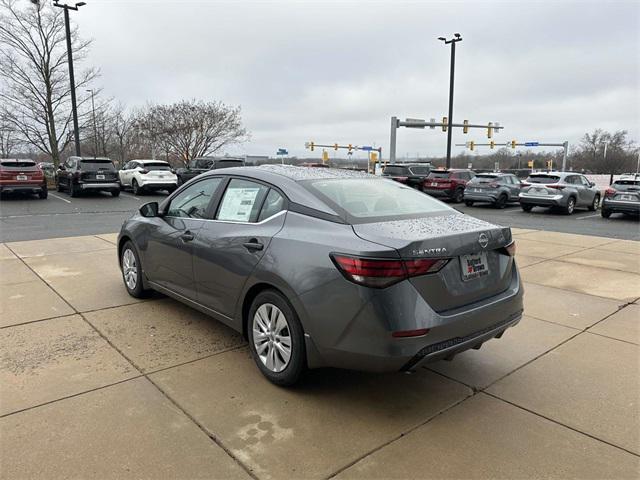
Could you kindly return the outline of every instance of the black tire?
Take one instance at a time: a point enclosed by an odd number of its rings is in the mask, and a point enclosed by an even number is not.
[[[531,212],[533,207],[533,205],[523,204],[521,204],[521,207],[524,212]]]
[[[125,189],[124,185],[120,182],[119,183],[119,190],[121,191],[125,190]]]
[[[72,182],[74,181],[70,181],[68,193],[71,197],[77,197],[78,195],[78,191],[76,185]]]
[[[132,189],[133,195],[137,196],[141,194],[142,192],[142,190],[135,179],[133,179],[132,182]]]
[[[460,203],[463,201],[464,195],[464,189],[462,188],[457,188],[454,192],[453,198],[452,199],[454,203]]]
[[[494,205],[495,208],[500,209],[504,208],[506,206],[508,199],[506,195],[505,194],[501,194],[495,202]]]
[[[604,218],[608,218],[610,217],[612,212],[610,210],[603,208],[601,210],[601,216]]]
[[[295,384],[306,369],[306,352],[304,340],[304,333],[296,312],[283,295],[274,290],[266,290],[259,293],[253,301],[247,319],[247,333],[251,354],[258,368],[267,379],[278,386],[289,386]],[[268,368],[258,354],[254,338],[254,319],[259,308],[268,305],[277,307],[284,316],[291,344],[291,352],[288,362],[282,371],[274,371]],[[274,346],[270,347],[276,352],[279,351]],[[271,339],[272,343],[277,341]]]
[[[39,193],[38,191],[38,197],[41,199],[47,199],[48,195],[48,190],[46,186],[46,184]]]
[[[589,211],[596,211],[599,205],[600,201],[600,195],[596,194],[594,198],[594,200],[590,206],[588,207]]]
[[[472,207],[474,205],[474,201],[469,200],[465,200],[465,202],[464,202],[467,207]]]
[[[562,212],[566,215],[570,215],[574,212],[575,208],[576,201],[574,197],[569,197],[566,207],[562,207]]]
[[[116,189],[112,190],[111,191],[111,195],[114,197],[119,197],[120,193],[120,190],[119,189],[115,190]]]
[[[124,286],[129,294],[130,295],[135,298],[147,298],[153,291],[143,287],[142,276],[142,267],[137,250],[131,241],[127,241],[122,248],[119,259],[121,268]],[[132,289],[127,282],[127,272],[124,263],[128,251],[131,252],[135,260],[135,266],[136,280],[135,285]]]
[[[57,192],[62,192],[64,189],[62,185],[59,180],[56,183],[56,188]]]

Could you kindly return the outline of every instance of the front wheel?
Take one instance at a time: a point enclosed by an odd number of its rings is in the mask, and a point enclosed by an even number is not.
[[[521,207],[524,212],[531,212],[533,207],[532,205],[522,204],[521,203]]]
[[[273,383],[280,386],[290,386],[297,382],[306,368],[306,357],[303,331],[297,315],[286,299],[278,292],[274,290],[267,290],[258,294],[254,300],[249,311],[248,324],[248,335],[250,348],[253,359],[264,376]]]
[[[601,211],[601,216],[604,218],[609,218],[611,215],[611,211],[607,209],[603,208]]]
[[[465,204],[468,207],[472,207],[474,205],[474,201],[468,200],[467,201],[466,199]]]
[[[600,197],[599,195],[595,195],[594,200],[590,206],[589,205],[589,210],[592,211],[596,211],[600,203]]]
[[[152,291],[143,288],[142,277],[142,269],[139,257],[137,251],[131,241],[127,241],[123,247],[121,253],[120,258],[123,280],[128,293],[133,297],[138,298],[146,298]]]
[[[508,199],[507,200],[507,196],[503,194],[501,194],[498,198],[494,204],[494,207],[498,209],[501,209],[505,207]]]
[[[463,201],[464,193],[464,189],[460,188],[458,189],[456,189],[454,193],[453,200],[456,203],[460,203]]]
[[[74,181],[70,181],[69,186],[69,192],[68,192],[71,197],[77,197],[78,195],[78,190],[77,186],[72,182]]]

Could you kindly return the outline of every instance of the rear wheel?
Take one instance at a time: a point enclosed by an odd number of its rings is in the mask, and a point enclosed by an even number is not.
[[[120,261],[124,283],[128,293],[135,298],[143,298],[148,296],[152,291],[143,288],[142,277],[142,268],[137,251],[131,242],[127,241],[123,247],[121,252]]]
[[[111,195],[114,197],[118,197],[120,195],[120,191],[119,189],[115,189],[111,191]]]
[[[507,197],[505,194],[501,194],[498,198],[494,204],[495,208],[501,209],[505,207],[507,202]]]
[[[466,199],[465,204],[468,207],[472,207],[474,205],[474,201],[468,200],[467,201]]]
[[[521,204],[521,207],[524,212],[531,212],[531,211],[533,207],[532,205],[525,204]]]
[[[48,196],[48,190],[46,186],[46,184],[39,193],[38,191],[38,195],[40,199],[46,199]]]
[[[78,190],[77,186],[72,182],[74,181],[70,181],[69,186],[69,190],[68,192],[71,197],[77,197],[78,195]]]
[[[594,200],[590,206],[589,205],[589,210],[592,211],[596,211],[599,205],[600,201],[600,197],[599,195],[595,195]]]
[[[612,212],[610,210],[603,208],[601,211],[601,216],[604,218],[608,218],[610,217]]]
[[[141,194],[141,189],[135,179],[133,179],[132,182],[132,190],[134,195],[137,196],[140,194]]]
[[[288,386],[296,383],[306,368],[305,348],[303,331],[297,315],[286,299],[278,292],[274,290],[267,290],[258,294],[254,300],[249,311],[248,324],[248,334],[251,353],[256,364],[265,377],[275,384],[282,386]]]
[[[576,201],[574,197],[570,197],[567,202],[567,204],[562,210],[563,214],[570,215],[574,212],[575,206]]]
[[[456,203],[461,203],[463,200],[464,194],[464,190],[465,189],[459,188],[455,190],[453,197],[453,201]]]

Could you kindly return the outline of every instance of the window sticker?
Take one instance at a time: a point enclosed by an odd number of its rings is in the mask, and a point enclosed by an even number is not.
[[[218,217],[219,220],[224,220],[248,222],[250,218],[253,207],[260,189],[259,187],[250,187],[246,188],[231,188],[226,191],[220,210]]]

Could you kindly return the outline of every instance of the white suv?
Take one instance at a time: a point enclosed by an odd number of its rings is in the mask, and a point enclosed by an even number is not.
[[[168,162],[156,160],[130,160],[119,172],[119,180],[122,189],[129,188],[133,190],[134,195],[140,194],[146,191],[157,190],[166,190],[170,192],[176,189],[178,180],[174,171]]]

